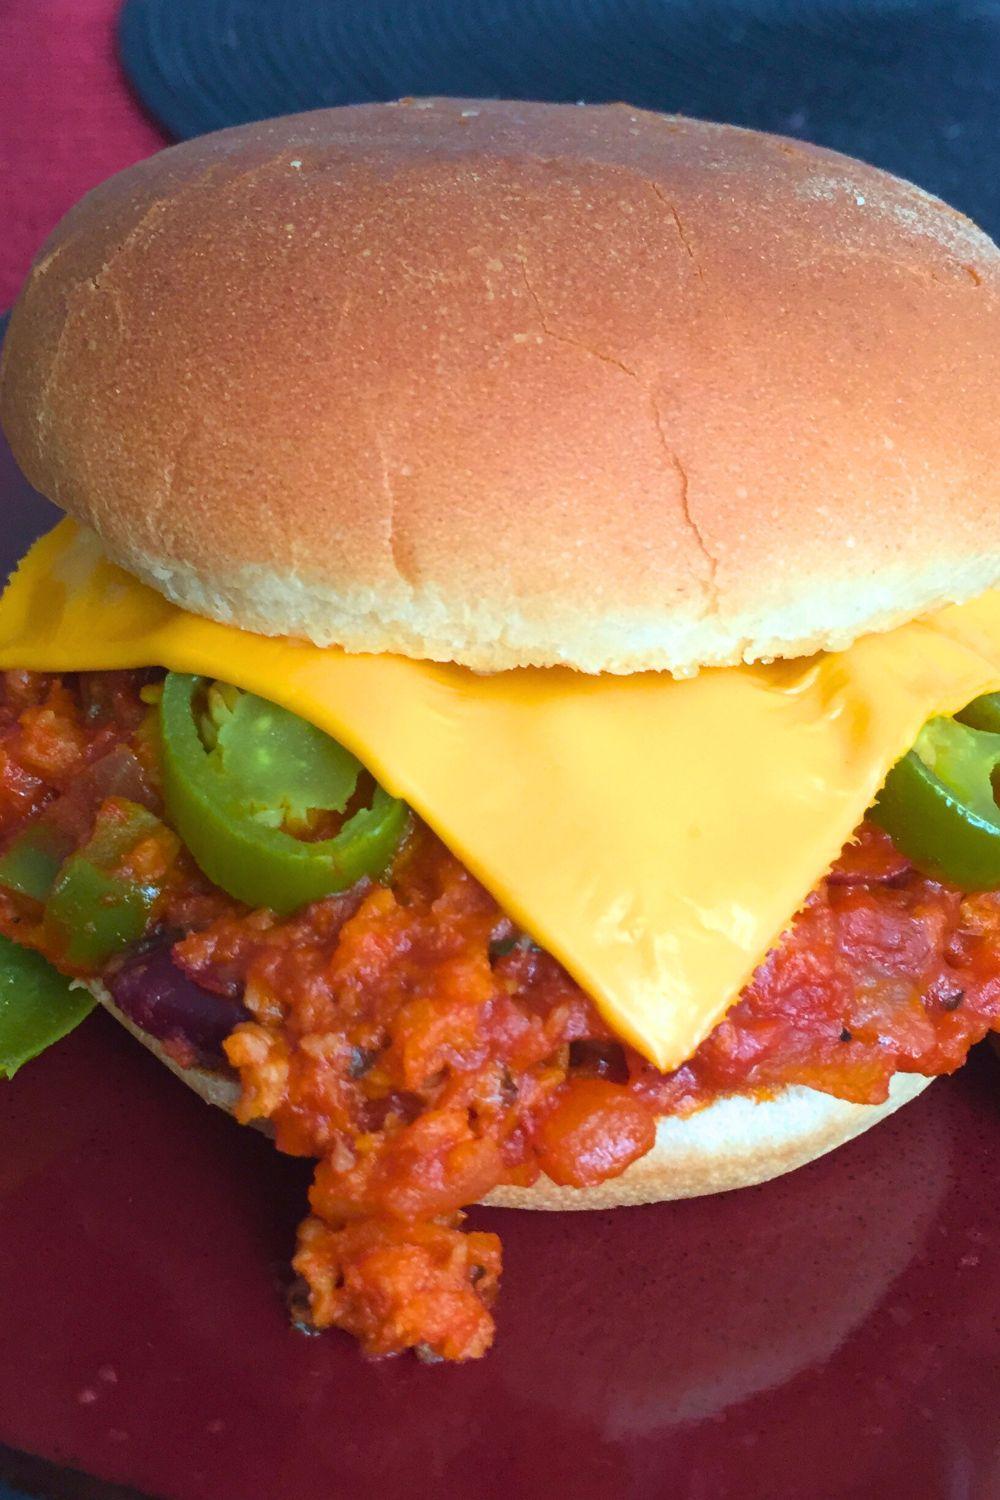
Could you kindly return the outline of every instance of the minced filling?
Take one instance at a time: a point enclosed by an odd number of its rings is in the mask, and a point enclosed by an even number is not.
[[[280,1149],[319,1161],[295,1258],[312,1325],[347,1328],[373,1356],[414,1348],[425,1358],[472,1359],[489,1348],[501,1261],[497,1235],[461,1229],[462,1210],[501,1184],[529,1185],[541,1175],[580,1188],[614,1177],[653,1146],[657,1115],[688,1113],[732,1092],[762,1095],[799,1083],[857,1102],[880,1102],[894,1072],[949,1073],[1000,1017],[1000,892],[970,896],[919,874],[881,831],[865,823],[715,1031],[682,1068],[664,1075],[610,1034],[591,1001],[558,964],[513,926],[486,891],[417,819],[388,876],[315,903],[286,918],[248,909],[209,885],[172,834],[142,854],[163,889],[139,951],[110,963],[102,977],[120,995],[145,989],[139,1014],[181,1063],[211,1061],[219,1040],[240,1084],[239,1117],[271,1121]],[[87,673],[60,677],[8,672],[0,689],[0,852],[42,810],[86,838],[109,794],[142,801],[160,814],[156,741],[140,691],[156,673]],[[31,901],[0,894],[0,931],[46,952],[46,935]]]

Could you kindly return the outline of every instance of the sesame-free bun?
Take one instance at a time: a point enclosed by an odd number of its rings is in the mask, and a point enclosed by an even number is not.
[[[33,484],[99,533],[112,557],[188,609],[256,631],[493,668],[566,663],[585,671],[674,670],[828,649],[992,586],[1000,577],[1000,251],[965,218],[917,188],[830,151],[748,131],[615,107],[427,100],[326,110],[223,131],[159,153],[97,188],[64,219],[40,254],[14,313],[4,349],[1,416],[16,456]]]
[[[499,1187],[483,1201],[494,1207],[567,1210],[604,1209],[699,1196],[762,1182],[799,1167],[859,1135],[917,1095],[934,1080],[923,1075],[899,1073],[892,1077],[888,1101],[879,1105],[858,1105],[803,1086],[787,1087],[766,1101],[737,1095],[722,1098],[687,1118],[665,1117],[659,1120],[654,1148],[616,1177],[585,1190],[557,1185],[544,1176],[532,1187]],[[233,1113],[239,1094],[239,1085],[232,1073],[180,1066],[154,1037],[143,1031],[115,1005],[104,985],[90,980],[87,987],[116,1020],[206,1102]],[[269,1123],[260,1121],[259,1127],[270,1134]]]
[[[788,1086],[768,1100],[736,1095],[723,1097],[688,1117],[664,1117],[659,1120],[654,1148],[618,1177],[586,1189],[556,1185],[543,1177],[531,1188],[500,1187],[485,1200],[491,1206],[566,1210],[603,1209],[705,1195],[764,1182],[805,1164],[863,1133],[923,1091],[934,1080],[918,1074],[897,1073],[891,1080],[889,1098],[880,1105],[860,1105],[802,1086]]]

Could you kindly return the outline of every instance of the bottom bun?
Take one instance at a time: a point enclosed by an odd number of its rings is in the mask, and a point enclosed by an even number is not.
[[[892,1078],[888,1100],[878,1105],[859,1105],[803,1086],[789,1086],[767,1100],[738,1095],[724,1097],[686,1117],[672,1116],[660,1118],[654,1148],[618,1177],[584,1189],[556,1185],[544,1177],[529,1188],[500,1186],[483,1201],[490,1206],[532,1209],[584,1210],[636,1205],[704,1195],[759,1183],[793,1170],[861,1134],[923,1091],[934,1079],[917,1074],[898,1073]]]
[[[581,1210],[645,1204],[708,1194],[760,1183],[795,1169],[859,1135],[923,1091],[934,1080],[919,1074],[898,1073],[892,1078],[888,1100],[878,1105],[857,1104],[802,1086],[789,1086],[766,1101],[738,1095],[724,1097],[687,1117],[670,1116],[659,1119],[655,1147],[617,1177],[584,1189],[556,1185],[544,1177],[531,1187],[501,1186],[483,1200],[488,1206],[524,1209]],[[236,1078],[222,1071],[182,1067],[171,1058],[156,1039],[138,1027],[116,1007],[104,985],[92,980],[87,988],[122,1025],[204,1100],[233,1113],[240,1092]],[[270,1133],[269,1123],[261,1120],[258,1127]]]

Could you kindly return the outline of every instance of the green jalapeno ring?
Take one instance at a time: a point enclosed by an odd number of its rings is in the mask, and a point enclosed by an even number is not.
[[[969,891],[1000,888],[1000,813],[992,782],[1000,763],[1000,736],[955,719],[934,718],[925,725],[912,750],[893,767],[869,815],[890,834],[898,848],[923,870]],[[961,717],[978,712],[975,703]]]
[[[309,722],[267,700],[224,684],[212,683],[206,694],[207,712],[199,715],[199,732],[212,767],[224,775],[229,796],[256,819],[277,827],[305,823],[312,809],[342,812],[354,793],[363,766],[344,746]]]
[[[1000,691],[983,695],[975,700],[956,717],[961,723],[978,730],[1000,735]]]
[[[408,816],[407,806],[377,786],[371,805],[355,814],[333,838],[310,843],[262,822],[246,807],[243,777],[236,788],[229,788],[223,765],[212,760],[199,735],[195,716],[196,698],[206,679],[191,675],[168,673],[163,686],[160,708],[164,800],[170,820],[201,870],[222,890],[253,907],[268,907],[283,916],[314,900],[350,887],[363,877],[381,874],[390,862],[405,829]]]

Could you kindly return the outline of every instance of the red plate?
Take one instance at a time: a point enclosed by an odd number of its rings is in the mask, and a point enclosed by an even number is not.
[[[503,1234],[507,1253],[496,1349],[481,1364],[425,1368],[412,1359],[367,1365],[339,1334],[310,1339],[290,1330],[282,1304],[287,1265],[309,1171],[203,1105],[102,1015],[0,1089],[0,1441],[144,1491],[183,1500],[347,1500],[371,1497],[605,1496],[759,1500],[1000,1495],[1000,1077],[988,1052],[861,1140],[777,1183],[712,1199],[593,1215],[474,1214]],[[16,479],[4,452],[0,488],[7,562],[49,516]]]

